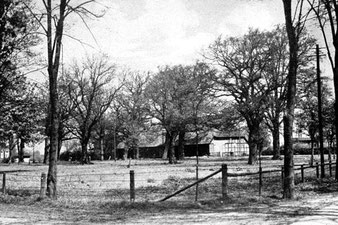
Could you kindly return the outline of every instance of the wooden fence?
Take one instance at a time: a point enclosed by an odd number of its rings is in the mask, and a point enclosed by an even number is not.
[[[284,168],[282,167],[278,169],[268,170],[264,170],[260,167],[257,172],[252,172],[242,173],[234,172],[236,173],[229,172],[227,164],[223,164],[220,169],[216,169],[216,171],[180,189],[171,194],[167,195],[158,201],[165,201],[191,188],[196,186],[200,183],[207,181],[211,178],[215,178],[216,175],[221,173],[221,182],[217,183],[218,187],[216,191],[220,194],[223,199],[227,198],[230,190],[229,186],[234,184],[229,183],[229,178],[234,177],[240,177],[251,176],[258,181],[258,194],[261,195],[262,194],[263,180],[264,174],[280,173],[281,174],[274,177],[280,177],[282,183],[283,182],[284,174]],[[296,175],[300,177],[300,182],[305,182],[305,171],[310,169],[315,171],[316,177],[317,178],[321,177],[319,171],[320,164],[316,163],[313,167],[305,164],[301,165],[295,165],[294,170]],[[130,170],[129,174],[129,178],[125,181],[130,183],[125,191],[129,192],[129,200],[134,202],[140,190],[134,187],[139,180],[135,180],[135,170]],[[36,187],[36,193],[40,195],[41,198],[44,198],[46,194],[46,174],[42,172],[40,180],[40,187]],[[6,195],[7,189],[6,174],[25,172],[21,170],[19,171],[0,171],[0,176],[2,173],[2,184],[1,191]],[[333,169],[336,165],[336,163],[329,162],[324,164],[324,166],[328,171],[328,175],[332,177],[333,171],[332,173]],[[258,176],[258,179],[253,177]],[[35,176],[35,180],[37,180]]]
[[[282,165],[281,169],[269,170],[262,171],[264,170],[260,166],[258,172],[238,173],[230,173],[228,172],[228,168],[226,164],[223,164],[221,169],[220,169],[213,173],[179,190],[172,194],[167,196],[159,201],[164,201],[175,196],[184,191],[205,181],[219,173],[222,173],[221,180],[222,178],[221,186],[222,184],[222,198],[225,199],[228,197],[228,191],[229,193],[228,186],[229,188],[228,179],[230,177],[240,177],[258,175],[259,177],[258,187],[259,191],[259,195],[260,197],[262,193],[263,181],[263,174],[273,173],[280,172],[281,176],[281,180],[283,184],[284,174],[284,168]],[[309,166],[304,164],[302,165],[296,165],[294,166],[299,168],[294,168],[295,173],[296,175],[296,171],[300,170],[301,177],[301,181],[303,184],[305,180],[304,177],[304,171],[311,168],[311,169],[315,168],[316,170],[316,178],[320,178],[319,169],[319,163],[317,162],[315,166]],[[329,165],[329,174],[331,178],[332,176],[332,172],[333,166],[337,164],[336,163],[332,163],[330,160],[329,162],[324,164],[324,167]]]

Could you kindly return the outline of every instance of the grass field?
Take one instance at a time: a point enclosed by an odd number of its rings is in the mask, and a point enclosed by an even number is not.
[[[181,188],[196,181],[196,162],[194,158],[189,158],[177,164],[171,165],[164,160],[150,160],[114,161],[95,161],[91,164],[87,165],[65,162],[60,162],[58,166],[58,200],[53,202],[47,199],[39,200],[40,181],[41,173],[47,173],[48,165],[34,164],[19,164],[1,164],[0,171],[22,170],[23,172],[6,173],[6,181],[7,195],[1,195],[0,202],[10,208],[11,205],[30,206],[30,208],[25,208],[28,214],[34,212],[29,210],[44,210],[59,211],[63,214],[67,211],[74,212],[70,217],[72,221],[80,215],[84,219],[94,218],[103,212],[109,215],[110,220],[112,216],[116,219],[125,219],[131,215],[139,216],[144,213],[157,214],[163,212],[179,210],[183,211],[190,210],[199,210],[206,208],[211,209],[229,207],[235,208],[260,204],[279,204],[282,196],[281,173],[279,172],[264,175],[263,182],[262,196],[258,195],[258,175],[239,177],[229,177],[228,189],[229,199],[221,199],[221,173],[200,184],[198,188],[198,202],[195,202],[196,188],[191,188],[166,202],[158,203],[157,201]],[[247,165],[247,158],[238,158],[226,159],[201,157],[199,165],[199,179],[220,169],[222,164],[228,164],[228,173],[245,173],[258,171],[258,165]],[[316,180],[315,169],[311,169],[305,172],[306,183],[300,183],[299,174],[296,178],[296,200],[311,198],[319,193],[327,193],[337,190],[337,184],[329,177],[323,180]],[[273,161],[267,156],[263,156],[262,163],[263,170],[281,169],[283,160]],[[136,197],[135,202],[129,202],[130,169],[135,172]],[[295,156],[295,165],[308,164],[309,156]]]

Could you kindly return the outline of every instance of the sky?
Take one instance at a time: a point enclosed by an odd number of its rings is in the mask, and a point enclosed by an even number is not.
[[[201,58],[202,50],[212,43],[219,36],[237,36],[246,33],[250,27],[265,30],[271,29],[277,24],[284,23],[282,0],[98,0],[99,4],[91,5],[90,9],[96,12],[101,12],[103,8],[106,12],[102,18],[87,18],[86,22],[89,30],[79,17],[69,17],[65,31],[69,35],[82,41],[81,42],[65,36],[63,46],[64,54],[64,61],[69,62],[74,59],[81,59],[86,55],[104,53],[110,56],[111,60],[120,66],[140,71],[155,71],[158,66],[180,64],[190,64]]]

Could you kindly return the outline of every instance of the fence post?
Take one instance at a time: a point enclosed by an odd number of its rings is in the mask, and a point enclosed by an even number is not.
[[[228,196],[227,193],[228,178],[227,171],[227,164],[222,164],[222,197],[224,201]]]
[[[130,170],[130,201],[135,201],[135,181],[134,170]]]
[[[46,173],[43,172],[41,175],[41,179],[40,194],[40,198],[44,198],[46,194]]]
[[[3,194],[6,194],[6,173],[3,173],[2,189]]]
[[[304,183],[304,165],[301,165],[301,182]]]
[[[259,196],[261,196],[262,186],[262,167],[259,167]]]
[[[332,176],[332,163],[330,159],[329,164],[329,172],[331,178]]]
[[[319,164],[320,163],[316,162],[316,177],[319,178]]]
[[[284,184],[284,166],[282,166],[281,169],[281,181],[283,187]]]

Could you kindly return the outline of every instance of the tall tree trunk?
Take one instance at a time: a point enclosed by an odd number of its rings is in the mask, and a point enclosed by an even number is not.
[[[48,66],[49,84],[50,116],[50,142],[49,161],[49,165],[47,179],[47,194],[50,198],[55,199],[57,198],[57,163],[58,141],[58,115],[58,101],[57,84],[59,67],[63,30],[65,15],[65,9],[67,4],[67,0],[60,0],[59,13],[58,22],[57,20],[56,26],[54,44],[52,38],[52,1],[48,0],[46,5],[47,15],[47,34]]]
[[[184,144],[185,140],[184,139],[185,135],[185,131],[181,131],[179,132],[178,147],[178,159],[180,160],[184,160],[185,154],[185,147],[184,149],[185,143]]]
[[[100,160],[103,161],[104,159],[104,143],[103,145],[104,140],[102,139],[104,139],[102,135],[101,134],[99,139],[100,153]]]
[[[18,152],[19,162],[24,162],[24,156],[25,140],[22,138],[20,138],[19,150]]]
[[[57,155],[57,159],[60,159],[61,150],[62,146],[62,138],[58,138],[58,148]]]
[[[296,79],[298,63],[298,42],[296,33],[296,29],[293,24],[292,17],[293,16],[291,6],[293,1],[289,0],[283,0],[284,11],[286,28],[287,33],[289,42],[289,50],[290,54],[289,63],[289,68],[287,78],[287,101],[286,110],[284,118],[284,155],[285,153],[284,162],[284,173],[283,198],[290,199],[294,199],[294,176],[293,147],[292,138],[293,132],[294,112],[296,100]]]
[[[260,129],[258,121],[257,123],[251,124],[248,125],[249,131],[249,138],[248,142],[249,146],[249,155],[248,164],[251,165],[255,164],[257,161],[258,145],[261,140],[260,133]]]
[[[311,152],[310,165],[313,166],[314,164],[314,141],[311,137]]]
[[[47,164],[47,159],[49,158],[49,154],[50,142],[49,144],[50,139],[49,138],[45,138],[44,154],[44,158],[43,163],[46,164]]]
[[[338,98],[338,52],[337,54],[338,46],[337,35],[336,33],[336,38],[334,41],[335,51],[335,61],[334,76],[334,80],[335,98],[335,102],[334,106],[335,110],[335,118],[336,140],[336,165],[338,165],[338,102],[337,104]],[[336,166],[335,180],[338,181],[338,167]],[[338,18],[335,19],[338,20]],[[338,16],[337,14],[336,16]]]
[[[280,127],[279,125],[279,121],[274,121],[272,134],[273,142],[273,155],[272,159],[274,160],[278,160],[281,159],[280,150],[280,144],[279,131]]]
[[[171,147],[170,139],[170,135],[168,131],[165,134],[165,138],[164,149],[162,157],[162,159],[168,159],[169,148]]]
[[[328,149],[328,160],[331,161],[332,161],[331,147],[331,144],[329,140],[327,140],[328,144],[327,151]]]
[[[179,133],[172,131],[174,132],[170,132],[169,135],[168,152],[169,164],[173,164],[177,162],[175,155],[175,147],[174,142],[178,134]]]
[[[86,140],[81,140],[81,151],[82,153],[81,158],[81,162],[82,164],[86,164],[89,163],[88,152],[88,142],[90,141]]]
[[[12,163],[13,161],[13,157],[15,149],[15,144],[14,135],[12,134],[10,134],[9,139],[9,163]]]

